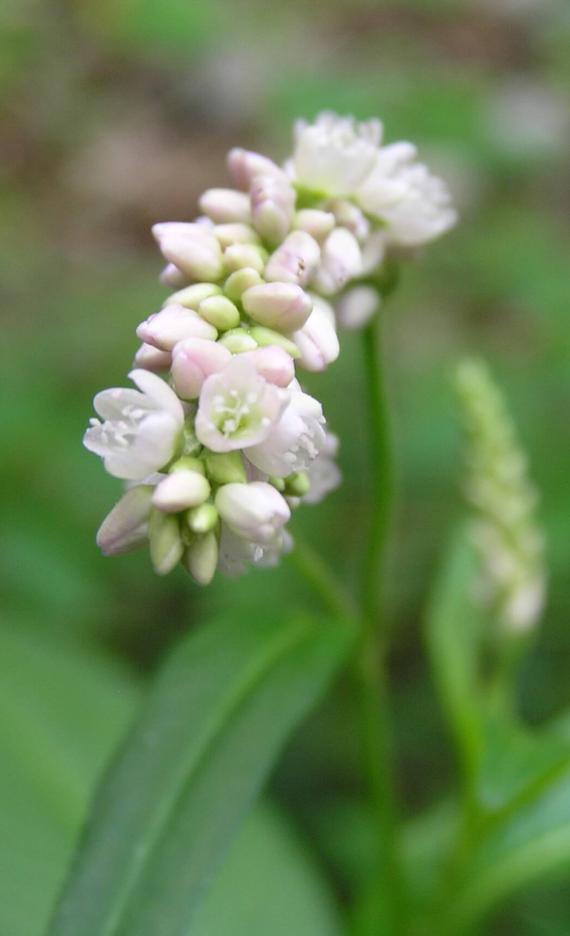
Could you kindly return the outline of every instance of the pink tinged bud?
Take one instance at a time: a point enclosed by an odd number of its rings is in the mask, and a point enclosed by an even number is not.
[[[219,224],[213,229],[218,242],[223,250],[224,249],[234,244],[247,244],[260,245],[259,237],[251,227],[245,224],[239,223]]]
[[[169,352],[161,350],[149,344],[143,343],[138,350],[135,355],[133,366],[158,373],[169,369],[171,364],[171,356]]]
[[[295,191],[285,174],[279,176],[269,175],[260,175],[253,179],[251,189],[251,203],[253,223],[255,228],[262,238],[274,247],[282,242],[292,225],[296,198]]]
[[[233,244],[224,249],[224,260],[226,269],[229,273],[237,271],[243,268],[250,268],[254,270],[259,274],[263,272],[267,255],[263,248],[257,246],[252,244]]]
[[[318,241],[322,240],[331,232],[335,225],[335,216],[330,212],[314,209],[302,209],[296,213],[294,223],[294,228],[305,231]]]
[[[174,293],[167,298],[163,305],[180,305],[197,311],[200,304],[205,299],[222,293],[221,288],[211,283],[195,283],[184,288]]]
[[[164,512],[171,513],[178,513],[189,508],[198,506],[206,501],[210,493],[210,484],[203,474],[190,470],[177,470],[161,480],[154,490],[152,501],[153,506]]]
[[[339,326],[348,330],[354,330],[366,326],[380,306],[380,297],[374,288],[367,286],[355,286],[337,300],[336,307],[337,318]]]
[[[151,508],[153,489],[150,485],[139,485],[128,490],[107,516],[98,531],[96,541],[104,556],[115,555],[132,551],[145,543],[147,539],[148,523]]]
[[[222,519],[234,533],[247,540],[259,543],[270,543],[290,517],[290,510],[284,498],[272,485],[264,482],[252,482],[248,484],[230,484],[222,486],[218,491],[215,500],[215,505]]]
[[[198,338],[189,338],[175,345],[172,357],[172,377],[175,390],[179,397],[189,400],[196,399],[206,378],[220,370],[231,360],[231,354],[229,350],[217,342]]]
[[[351,279],[360,275],[362,271],[362,258],[359,245],[354,235],[344,228],[336,228],[327,238],[323,245],[321,264],[313,280],[314,287],[326,295],[332,295],[342,289]]]
[[[227,158],[228,168],[235,183],[242,189],[247,190],[256,176],[264,175],[273,176],[279,178],[284,176],[283,170],[270,159],[257,153],[239,148],[233,148],[229,153]]]
[[[271,282],[282,282],[295,283],[301,286],[305,286],[315,271],[320,261],[320,248],[315,239],[309,234],[303,231],[295,231],[287,236],[285,240],[269,259],[265,269],[265,279]]]
[[[172,263],[168,263],[159,275],[160,282],[171,288],[178,289],[182,287],[187,283],[188,279],[177,266]]]
[[[200,338],[214,342],[217,337],[217,330],[210,324],[202,319],[198,313],[182,306],[172,304],[166,306],[159,312],[152,315],[138,326],[136,334],[144,342],[165,351],[171,351],[177,343],[188,338]]]
[[[247,224],[251,220],[250,201],[247,194],[230,189],[218,188],[208,189],[200,198],[199,203],[201,211],[218,224],[239,222]]]
[[[380,267],[384,259],[387,250],[388,240],[386,229],[381,228],[372,232],[365,242],[362,248],[363,275],[366,275],[375,271]]]
[[[197,280],[217,280],[223,275],[223,262],[221,250],[218,241],[210,229],[206,225],[198,224],[188,224],[176,222],[168,222],[154,225],[152,230],[162,252],[166,259],[180,269],[187,277]]]
[[[370,231],[370,223],[362,211],[356,205],[349,201],[339,199],[332,202],[330,206],[338,225],[347,229],[355,236],[357,240],[361,243],[366,239]]]
[[[313,310],[303,328],[295,332],[292,336],[301,354],[298,363],[308,371],[317,372],[324,370],[331,363],[337,359],[340,349],[335,324],[335,318],[333,309],[327,302],[319,297],[313,297],[314,304]]]
[[[245,292],[242,297],[243,308],[255,321],[264,326],[287,333],[301,328],[307,320],[312,308],[312,303],[310,298],[297,284],[276,282],[253,287]]]
[[[283,348],[275,346],[270,346],[243,353],[242,358],[251,362],[257,371],[266,381],[279,387],[286,388],[295,377],[295,371],[293,359]]]
[[[263,283],[262,278],[256,270],[251,268],[243,268],[236,271],[229,276],[224,285],[224,292],[232,301],[239,301],[245,291],[255,285],[259,285]]]

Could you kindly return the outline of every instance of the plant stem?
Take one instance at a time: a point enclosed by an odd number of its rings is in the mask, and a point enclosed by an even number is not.
[[[325,560],[305,541],[295,532],[295,546],[290,558],[299,571],[319,596],[324,605],[336,616],[346,619],[354,624],[358,623],[358,610],[351,596],[343,587],[334,571],[330,568]]]
[[[384,607],[384,558],[391,513],[392,479],[387,410],[382,372],[381,316],[377,314],[364,332],[364,369],[369,412],[368,429],[370,444],[371,489],[370,496],[372,509],[364,555],[361,599],[362,615],[361,631],[354,668],[358,684],[361,728],[366,772],[374,810],[378,844],[376,875],[384,886],[378,888],[377,917],[383,916],[389,932],[395,934],[402,931],[403,898],[396,824],[396,800],[393,777],[393,760],[387,667],[387,625]]]

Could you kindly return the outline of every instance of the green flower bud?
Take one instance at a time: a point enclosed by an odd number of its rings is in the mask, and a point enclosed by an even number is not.
[[[217,510],[213,504],[209,503],[205,503],[188,511],[186,517],[188,526],[194,533],[201,534],[207,533],[214,529],[218,522],[219,515]]]
[[[231,483],[247,483],[247,478],[241,454],[237,451],[233,451],[226,453],[208,453],[205,460],[207,473],[212,482],[221,485]]]
[[[210,583],[216,570],[218,558],[218,544],[217,537],[212,531],[196,538],[185,551],[183,561],[185,567],[197,583],[205,585]]]
[[[154,509],[150,514],[148,534],[149,538],[151,561],[156,572],[160,575],[166,575],[173,569],[182,557],[184,548],[177,516]]]
[[[171,465],[168,472],[183,471],[189,470],[197,472],[205,476],[206,472],[203,460],[197,458],[189,455],[184,455]]]
[[[219,342],[222,345],[234,354],[238,354],[247,351],[253,350],[258,347],[258,342],[254,339],[250,333],[242,328],[236,328],[225,333]]]
[[[164,305],[177,304],[197,311],[199,306],[202,301],[210,297],[221,295],[222,290],[214,284],[210,283],[195,283],[176,292],[169,296],[164,303]]]
[[[282,348],[294,358],[300,357],[300,352],[297,346],[290,340],[280,333],[265,327],[256,325],[249,330],[252,337],[260,347],[275,345]]]
[[[309,476],[304,470],[290,475],[285,480],[285,489],[287,494],[293,496],[302,497],[308,493],[310,489],[310,481]]]
[[[286,482],[284,478],[271,476],[272,477],[268,477],[268,482],[280,492],[284,492],[286,487]]]
[[[198,308],[198,312],[201,317],[220,331],[226,331],[237,327],[240,322],[240,314],[238,309],[234,303],[229,299],[222,295],[215,295],[207,298],[202,301]]]
[[[238,301],[246,290],[257,285],[261,285],[263,281],[257,270],[250,267],[245,267],[232,273],[225,282],[224,289],[225,294],[233,301]]]

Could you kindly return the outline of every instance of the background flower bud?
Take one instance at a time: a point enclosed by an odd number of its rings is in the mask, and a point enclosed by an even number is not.
[[[294,223],[294,228],[305,231],[317,240],[321,240],[331,232],[335,225],[335,216],[331,212],[314,209],[302,209],[295,214]]]
[[[251,244],[260,245],[260,241],[256,232],[248,225],[241,223],[229,223],[215,226],[214,232],[220,246],[224,249],[234,244]]]
[[[159,276],[160,282],[171,288],[178,289],[182,287],[187,283],[188,279],[176,265],[172,263],[168,263],[161,272]]]
[[[96,539],[97,544],[105,556],[124,553],[136,549],[147,540],[148,520],[151,509],[153,489],[150,485],[138,485],[129,489],[107,516],[99,528]]]
[[[200,505],[207,499],[210,493],[210,484],[204,475],[190,470],[179,470],[170,474],[160,481],[154,490],[151,503],[158,509],[170,513],[177,513],[183,510]]]
[[[205,585],[210,583],[216,571],[218,560],[218,541],[215,533],[209,532],[204,535],[197,536],[196,538],[184,552],[183,561],[184,566],[198,584]]]
[[[177,394],[183,399],[192,400],[198,397],[204,380],[211,374],[221,370],[231,359],[231,352],[220,343],[199,338],[190,338],[176,344],[172,356],[172,379]]]
[[[276,281],[294,283],[302,286],[306,285],[318,266],[320,259],[320,249],[318,244],[312,236],[304,231],[294,231],[287,236],[285,240],[270,257],[265,268],[264,276],[267,281]]]
[[[202,319],[196,311],[172,304],[166,306],[159,312],[152,315],[138,326],[136,334],[144,342],[165,351],[171,351],[177,343],[191,337],[195,337],[213,341],[217,338],[217,330],[210,324]]]
[[[150,515],[148,530],[151,560],[155,571],[160,575],[166,575],[175,567],[182,557],[184,551],[184,547],[180,532],[179,519],[173,514],[166,513],[160,510],[153,509]]]
[[[309,315],[312,307],[311,299],[300,287],[292,283],[274,282],[252,287],[243,294],[242,300],[245,311],[259,324],[285,332],[290,332],[302,327]]]
[[[338,325],[348,330],[352,330],[364,327],[380,307],[380,298],[376,290],[372,287],[363,285],[354,287],[341,296],[335,303]]]
[[[284,176],[283,170],[269,158],[257,153],[236,147],[231,149],[227,158],[228,168],[233,179],[240,188],[247,190],[256,176],[271,176],[280,177]]]
[[[341,290],[350,279],[361,274],[362,270],[362,258],[360,248],[357,240],[347,229],[339,227],[332,231],[323,244],[321,264],[313,280],[314,287],[326,295],[331,295]]]
[[[200,209],[217,224],[238,222],[247,223],[251,220],[250,200],[247,194],[232,189],[220,188],[213,188],[204,192],[199,200]]]

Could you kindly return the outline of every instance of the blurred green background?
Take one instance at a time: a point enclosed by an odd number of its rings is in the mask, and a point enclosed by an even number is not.
[[[8,750],[34,724],[47,745],[38,775],[50,774],[52,759],[70,751],[60,722],[87,692],[82,738],[86,790],[128,718],[137,689],[177,634],[210,616],[230,611],[236,622],[269,609],[315,605],[291,564],[200,590],[180,570],[163,581],[153,574],[146,553],[104,560],[94,544],[96,528],[119,495],[119,485],[80,444],[96,390],[123,383],[135,349],[135,325],[160,305],[165,292],[156,279],[162,266],[148,229],[154,221],[192,218],[202,189],[226,182],[224,155],[233,144],[258,149],[280,160],[290,151],[292,119],[328,108],[383,120],[387,140],[412,139],[431,166],[448,179],[461,213],[461,225],[404,271],[401,289],[386,311],[387,349],[398,487],[388,598],[395,632],[394,671],[402,796],[413,812],[429,802],[448,784],[453,764],[423,659],[420,626],[429,584],[455,519],[461,515],[459,429],[448,375],[457,358],[469,351],[487,356],[510,403],[540,489],[550,572],[549,602],[534,654],[526,666],[522,697],[525,714],[532,723],[554,715],[570,703],[569,481],[570,327],[570,8],[566,0],[411,0],[385,3],[344,0],[274,4],[243,0],[4,0],[0,9],[0,138],[2,343],[0,366],[4,388],[0,575],[3,595],[0,679],[21,702],[18,715],[7,703],[1,720]],[[354,841],[337,844],[340,817],[358,800],[360,784],[347,699],[342,685],[293,744],[274,782],[275,794],[333,871],[341,899],[366,848],[353,821]],[[294,524],[351,581],[358,566],[362,524],[366,516],[366,416],[362,406],[359,335],[345,334],[341,361],[306,383],[324,402],[330,425],[340,436],[344,484],[323,506],[301,510]],[[46,845],[11,861],[2,899],[14,902],[22,878],[38,897],[33,925],[14,916],[5,936],[37,933],[70,845],[61,843],[55,818],[52,850],[29,803],[40,803],[39,787],[25,796],[15,771],[4,794],[10,813],[17,787],[33,841]],[[562,885],[525,896],[489,925],[489,933],[564,933],[570,928],[570,902]],[[54,725],[40,726],[46,694],[56,694]],[[87,674],[65,696],[65,670]],[[108,738],[99,738],[104,720],[114,722]],[[79,795],[73,831],[83,807]],[[74,755],[69,769],[81,773]]]

